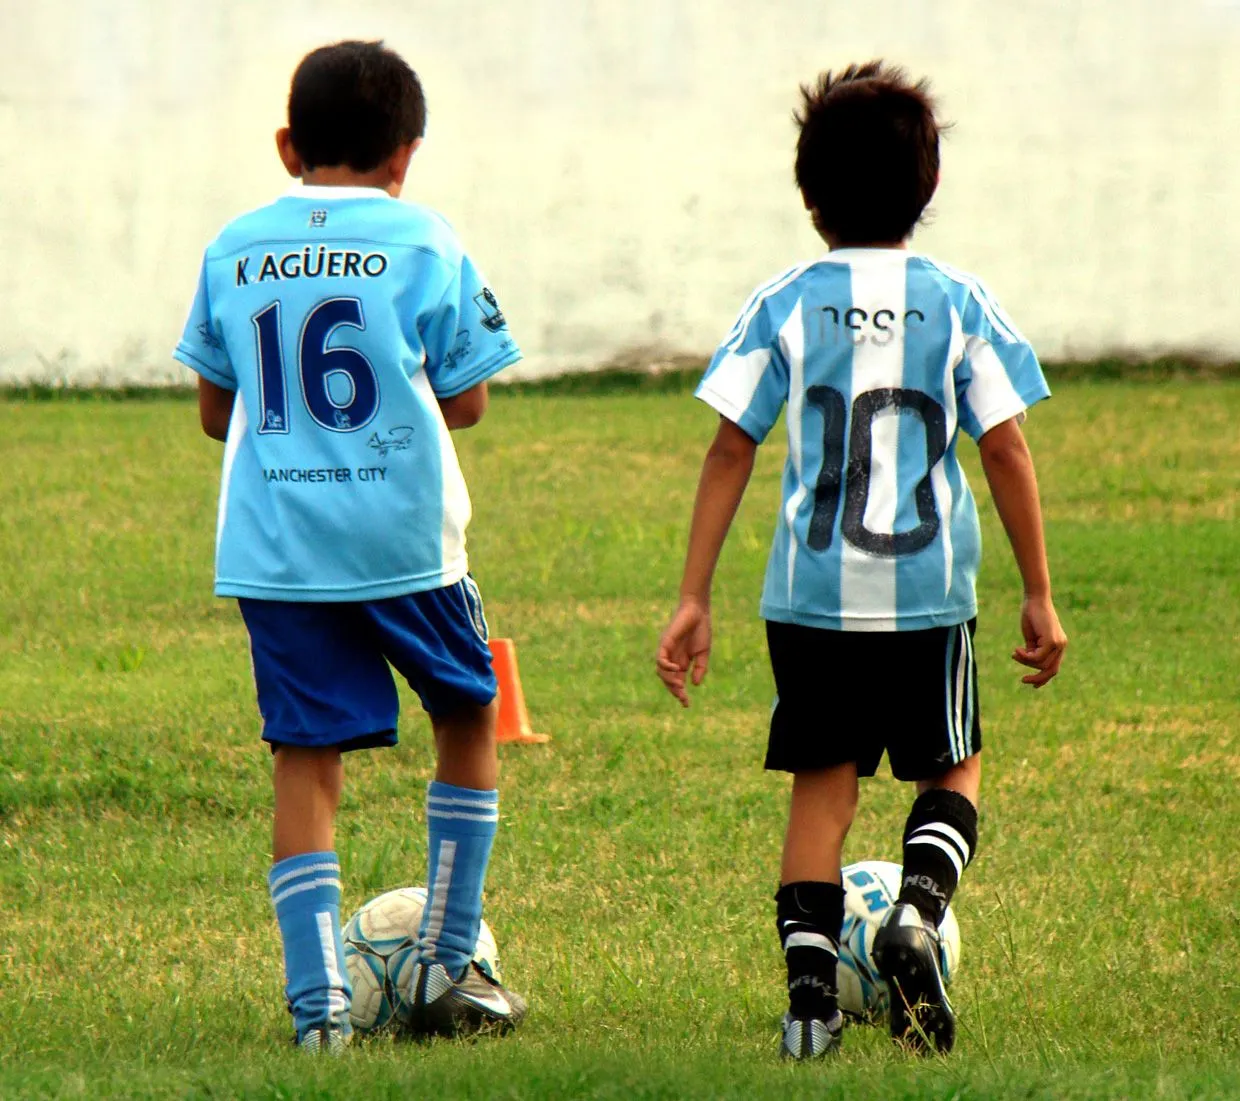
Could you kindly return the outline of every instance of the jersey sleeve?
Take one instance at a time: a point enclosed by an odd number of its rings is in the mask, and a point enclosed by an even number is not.
[[[757,443],[762,443],[775,424],[788,397],[789,371],[768,312],[763,304],[749,318],[743,313],[726,340],[715,353],[694,395],[739,427]]]
[[[439,303],[420,320],[419,326],[426,354],[425,370],[434,392],[438,398],[452,398],[483,382],[521,358],[520,350],[510,335],[505,317],[496,297],[467,256],[462,256]]]
[[[964,352],[954,372],[959,424],[975,441],[996,426],[1014,417],[1021,417],[1030,406],[1050,396],[1050,390],[1035,352],[990,295],[978,285],[971,296],[962,319]]]
[[[209,381],[226,390],[235,391],[238,385],[233,367],[229,359],[218,322],[211,314],[207,273],[207,259],[204,255],[198,286],[181,339],[173,353],[174,358]]]

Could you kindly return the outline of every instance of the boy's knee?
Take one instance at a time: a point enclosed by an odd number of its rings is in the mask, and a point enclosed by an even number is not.
[[[277,745],[274,750],[274,777],[277,784],[290,783],[313,786],[329,791],[338,791],[341,784],[342,772],[340,751],[333,746],[321,747],[310,747],[287,745]]]
[[[451,730],[466,733],[494,728],[499,708],[499,698],[497,694],[490,702],[483,704],[468,700],[463,700],[450,708],[438,711],[431,716],[432,726],[437,730]]]
[[[982,766],[981,761],[981,750],[967,757],[936,777],[920,781],[916,784],[919,795],[935,789],[956,792],[964,796],[976,805],[979,798]]]

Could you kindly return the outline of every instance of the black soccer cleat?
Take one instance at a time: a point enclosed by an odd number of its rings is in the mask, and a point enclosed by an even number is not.
[[[831,1054],[839,1049],[844,1022],[843,1014],[837,1009],[829,1019],[794,1017],[791,1012],[785,1014],[782,1023],[781,1056],[786,1059],[805,1060],[820,1058]]]
[[[872,953],[875,964],[889,991],[891,1033],[893,1040],[912,1051],[922,1053],[931,1048],[944,1054],[953,1048],[955,1033],[955,1017],[946,993],[939,965],[939,939],[937,929],[925,922],[916,907],[908,903],[897,903],[886,916],[874,938]]]
[[[527,1005],[521,996],[508,990],[471,960],[462,976],[454,981],[441,963],[420,961],[413,968],[410,1002],[410,1027],[415,1034],[425,1036],[465,1037],[482,1033],[505,1033],[516,1027],[526,1015]]]

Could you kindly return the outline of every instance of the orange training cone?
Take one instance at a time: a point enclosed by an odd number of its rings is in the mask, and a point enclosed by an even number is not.
[[[499,711],[497,727],[497,743],[535,744],[549,742],[550,735],[533,733],[526,706],[517,666],[514,640],[503,638],[492,638],[489,642],[493,660],[493,666],[499,686]]]

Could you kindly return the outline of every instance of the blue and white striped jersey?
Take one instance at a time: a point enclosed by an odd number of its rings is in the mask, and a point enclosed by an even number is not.
[[[295,601],[362,601],[454,585],[468,572],[464,533],[472,507],[438,399],[463,393],[521,357],[497,303],[447,224],[436,213],[371,188],[302,186],[271,204],[232,221],[206,250],[197,293],[175,357],[212,383],[237,393],[224,454],[216,546],[216,593],[225,596]]]
[[[788,456],[782,480],[782,499],[760,607],[764,619],[832,629],[863,631],[909,630],[956,624],[976,615],[975,582],[982,548],[976,506],[955,452],[959,428],[975,439],[1050,394],[1035,352],[976,278],[902,249],[841,249],[785,272],[753,293],[700,383],[696,395],[758,442],[764,440],[787,403]]]

